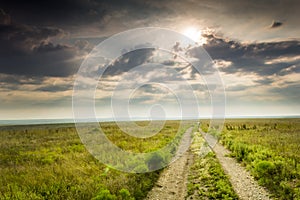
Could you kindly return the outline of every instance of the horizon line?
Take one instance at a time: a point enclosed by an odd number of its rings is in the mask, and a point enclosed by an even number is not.
[[[25,119],[0,119],[0,125],[28,125],[49,124],[53,124],[76,123],[74,118],[29,118]],[[113,118],[98,118],[97,117],[96,122],[104,122],[125,121],[123,122],[130,121],[147,121],[154,120],[152,121],[167,120],[199,120],[212,119],[211,117],[207,116],[201,116],[197,118],[189,117],[182,118],[176,117],[171,118],[171,117],[165,119],[161,118],[151,119],[143,117],[134,117],[130,120],[128,120],[128,118],[121,119],[123,118],[118,118],[118,121]],[[300,118],[300,114],[298,115],[228,115],[223,117],[225,118],[214,118],[217,119],[225,119],[223,120],[230,119],[280,119],[280,118],[284,119],[291,118]],[[89,118],[82,118],[84,119],[79,119],[79,122],[95,122],[95,119]],[[64,121],[59,121],[62,120]]]

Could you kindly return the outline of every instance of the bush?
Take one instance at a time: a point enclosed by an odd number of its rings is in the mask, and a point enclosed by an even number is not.
[[[259,182],[262,184],[270,184],[271,180],[272,182],[272,177],[274,176],[275,172],[275,166],[272,162],[268,161],[258,161],[254,168],[255,172],[257,178],[259,178]]]
[[[134,200],[133,196],[132,198],[130,192],[126,189],[122,188],[119,192],[119,196],[121,197],[121,200]]]
[[[101,189],[97,195],[96,197],[92,198],[92,200],[116,200],[117,198],[116,196],[111,194],[109,190],[105,189]]]
[[[161,155],[163,154],[159,152],[156,152],[152,153],[147,162],[147,163],[149,170],[154,170],[162,168],[162,167],[165,163],[165,157],[167,156]]]

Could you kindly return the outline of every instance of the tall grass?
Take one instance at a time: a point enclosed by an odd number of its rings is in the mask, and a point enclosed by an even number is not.
[[[247,168],[258,181],[262,185],[269,189],[272,194],[277,198],[282,199],[300,199],[300,119],[247,119],[239,120],[226,120],[225,128],[221,136],[221,141],[226,147],[232,151],[232,156],[245,165]]]
[[[80,140],[77,134],[73,124],[62,124],[58,125],[13,126],[5,127],[0,127],[0,199],[140,199],[144,198],[159,176],[160,171],[143,174],[137,174],[120,172],[110,168],[102,164],[87,152]],[[117,145],[129,151],[144,152],[157,149],[163,146],[175,136],[178,127],[179,121],[167,121],[160,133],[153,137],[146,139],[134,139],[121,131],[115,123],[102,123],[101,125],[108,138]],[[185,129],[192,123],[186,123]]]

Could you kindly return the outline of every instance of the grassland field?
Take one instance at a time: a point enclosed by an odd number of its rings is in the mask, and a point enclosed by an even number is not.
[[[151,189],[160,175],[161,170],[144,174],[126,173],[115,170],[102,164],[86,151],[77,134],[73,124],[52,124],[54,125],[6,126],[0,126],[0,199],[143,199]],[[231,155],[244,165],[258,181],[262,185],[269,189],[275,199],[300,199],[300,119],[227,119],[224,125],[224,129],[219,136],[222,144],[232,151]],[[217,199],[226,193],[229,199],[237,198],[228,183],[224,174],[213,154],[208,154],[204,161],[197,159],[192,167],[191,180],[187,190],[191,193],[197,192],[211,199]],[[128,151],[139,152],[148,152],[162,147],[173,139],[179,126],[179,121],[167,121],[160,133],[148,139],[135,138],[123,133],[114,122],[101,123],[101,126],[108,138],[118,146]],[[219,181],[219,185],[210,181],[199,172],[202,168],[206,170],[210,178]],[[201,120],[201,129],[207,131],[209,120]],[[193,125],[194,121],[186,121],[183,129],[179,131],[183,133],[185,129]],[[192,184],[196,179],[202,180],[198,185]],[[140,126],[145,126],[149,122],[138,122]],[[161,155],[160,161],[164,162],[166,155]],[[210,190],[203,190],[204,185],[209,185]],[[217,179],[216,175],[224,178]],[[210,172],[215,177],[211,177]],[[211,190],[212,195],[208,194]]]
[[[0,126],[0,199],[101,199],[105,197],[105,199],[142,199],[152,187],[161,172],[157,171],[143,174],[125,173],[110,168],[101,163],[88,153],[77,134],[73,124],[57,124],[53,125],[10,126]],[[108,138],[118,146],[129,151],[142,152],[149,150],[155,150],[162,147],[174,137],[179,126],[179,121],[167,121],[161,131],[156,135],[147,140],[143,139],[135,138],[124,133],[119,129],[116,123],[101,123],[101,127]],[[185,124],[180,132],[184,133],[185,129],[191,126],[191,122],[184,122]],[[147,125],[147,122],[137,122],[140,126]],[[161,155],[161,161],[163,161],[165,155]]]
[[[230,156],[234,157],[245,166],[258,181],[259,184],[267,188],[275,199],[300,199],[300,118],[287,118],[285,119],[230,119],[226,120],[223,130],[219,136],[220,142],[232,152]],[[208,120],[202,122],[202,129],[207,131],[208,125]]]

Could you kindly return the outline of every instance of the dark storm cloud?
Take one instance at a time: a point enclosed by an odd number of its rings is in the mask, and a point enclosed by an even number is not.
[[[203,46],[214,60],[223,60],[232,62],[230,65],[220,69],[227,73],[245,72],[246,73],[252,72],[257,74],[261,76],[273,75],[275,74],[280,75],[284,75],[289,73],[298,72],[299,70],[298,66],[300,65],[299,60],[289,61],[279,61],[272,63],[267,61],[280,58],[298,56],[300,55],[300,42],[296,40],[294,41],[271,42],[243,44],[239,42],[234,41],[216,37],[213,35],[206,35],[208,43]],[[188,54],[192,56],[197,56],[197,48],[193,48],[188,51]],[[297,67],[290,67],[294,65]]]
[[[72,47],[62,46],[58,45],[54,45],[50,43],[42,44],[34,49],[34,51],[18,54],[12,54],[4,56],[0,56],[0,73],[21,75],[34,76],[53,76],[62,77],[72,75],[77,72],[79,67],[78,65],[80,60],[76,58],[77,51]]]
[[[33,52],[38,53],[45,53],[55,51],[59,51],[64,50],[68,48],[70,48],[66,45],[59,44],[55,45],[53,43],[49,42],[42,42],[41,44],[33,48]]]
[[[153,48],[149,48],[147,49],[141,49],[135,50],[125,54],[119,58],[110,65],[108,67],[104,73],[103,76],[114,76],[119,75],[125,72],[127,72],[135,67],[136,67],[145,63],[150,62],[150,60],[149,60],[153,54],[153,52],[156,50]]]
[[[161,1],[156,1],[161,3],[156,4],[155,1],[148,0],[141,1],[137,0],[126,0],[128,1],[120,0],[105,0],[101,2],[108,7],[110,11],[125,11],[125,13],[128,13],[127,17],[138,20],[153,16],[155,17],[160,16],[165,16],[169,15],[173,13],[173,11],[168,8],[170,6],[162,6],[163,2]],[[170,3],[170,0],[165,2]]]
[[[22,23],[40,25],[46,25],[63,27],[67,29],[70,28],[77,28],[81,26],[87,26],[91,24],[96,24],[100,29],[106,26],[113,19],[120,16],[120,20],[126,23],[123,19],[130,20],[145,20],[150,16],[165,15],[167,9],[144,1],[129,0],[125,1],[121,0],[88,0],[90,1],[83,0],[59,0],[31,1],[11,0],[3,3],[0,8],[12,15],[15,20]]]
[[[6,54],[15,54],[24,52],[25,53],[41,43],[47,41],[53,37],[60,37],[64,34],[63,30],[57,28],[49,27],[42,27],[32,26],[17,24],[2,24],[0,27],[0,39],[1,47],[0,51],[1,55]]]
[[[82,0],[71,1],[67,0],[57,1],[27,1],[13,0],[3,2],[0,6],[2,10],[0,20],[0,46],[1,44],[0,56],[1,66],[0,73],[33,75],[40,76],[67,76],[75,74],[80,64],[79,50],[87,52],[93,48],[84,42],[80,42],[72,41],[72,44],[67,45],[63,44],[56,44],[51,40],[67,35],[66,30],[72,31],[71,33],[83,26],[88,28],[89,25],[96,23],[99,30],[104,27],[110,24],[111,19],[116,18],[120,19],[120,24],[133,24],[141,20],[150,20],[170,18],[173,16],[186,15],[188,14],[181,9],[189,7],[193,13],[195,8],[209,8],[218,12],[221,10],[230,17],[241,14],[241,10],[245,10],[245,16],[257,12],[259,15],[265,13],[270,13],[273,7],[289,8],[283,5],[271,4],[268,1],[264,2],[259,2],[262,8],[255,6],[255,3],[240,1],[231,1],[223,5],[218,1],[203,1],[199,2],[195,1],[184,2],[162,1],[142,1],[132,0],[128,1],[116,0],[105,0],[101,1],[93,0],[88,1]],[[233,41],[226,41],[222,39],[212,38],[207,48],[219,59],[232,60],[235,67],[231,66],[225,70],[234,72],[237,70],[256,70],[261,74],[272,74],[283,70],[288,64],[284,65],[284,63],[274,65],[268,69],[260,67],[265,65],[262,59],[253,58],[252,54],[248,57],[249,51],[257,49],[262,50],[266,57],[268,52],[271,56],[284,55],[285,48],[279,49],[271,50],[275,44],[269,48],[266,43],[245,46]],[[143,57],[139,58],[137,54],[135,63],[134,59],[130,58],[128,64],[121,59],[108,69],[107,74],[113,75],[122,71],[129,70],[129,65],[141,63],[138,59],[143,60]],[[287,45],[292,50],[291,44],[282,44],[282,46]],[[227,13],[230,7],[231,14]],[[122,65],[121,69],[116,68]],[[298,45],[293,48],[299,48]],[[18,26],[15,22],[19,22]],[[231,58],[234,54],[235,58]]]
[[[100,32],[106,25],[110,24],[111,19],[120,18],[120,23],[129,25],[139,20],[148,20],[149,16],[153,16],[157,17],[168,13],[162,11],[167,9],[145,2],[137,1],[133,0],[129,1],[114,0],[110,1],[106,0],[102,1],[92,0],[88,1],[82,0],[68,1],[70,0],[54,1],[26,1],[13,0],[1,2],[0,6],[1,10],[0,15],[0,73],[33,76],[54,76],[63,77],[71,75],[77,72],[81,62],[81,58],[94,47],[93,46],[107,37],[94,38],[90,44],[91,38],[84,39],[84,37],[79,40],[71,37],[67,45],[64,43],[69,36],[75,33],[83,27],[86,32],[91,28],[98,28]],[[108,71],[113,75],[129,67],[129,65],[142,63],[143,55],[137,54],[135,60],[130,58],[128,64],[124,63],[121,70],[112,66]],[[114,64],[120,67],[122,60],[119,60]]]
[[[4,1],[0,6],[3,10],[11,15],[12,15],[13,19],[21,23],[39,25],[52,25],[59,26],[68,24],[69,25],[77,25],[84,22],[93,22],[97,20],[102,20],[105,12],[105,8],[101,2],[94,1],[76,0],[72,1],[68,0],[57,0],[35,1],[31,0],[27,1],[16,0]]]
[[[64,37],[64,31],[54,27],[44,27],[15,24],[2,24],[0,27],[0,43],[1,47],[0,52],[0,73],[33,76],[68,76],[76,73],[80,62],[79,53],[90,50],[90,48],[86,49],[89,44],[83,43],[76,43],[73,45],[55,44],[50,41],[52,39]]]

